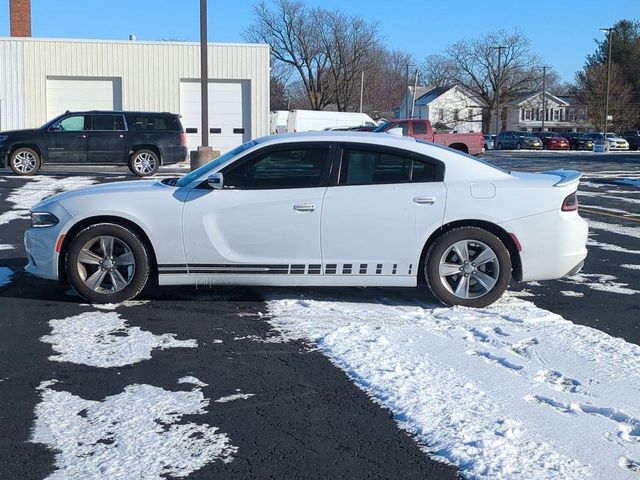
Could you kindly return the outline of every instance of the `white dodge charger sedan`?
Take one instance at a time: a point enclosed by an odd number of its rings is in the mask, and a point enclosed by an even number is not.
[[[119,302],[137,296],[151,276],[161,285],[384,286],[406,287],[426,284],[437,299],[447,305],[486,306],[500,297],[512,278],[521,281],[554,279],[579,271],[586,256],[587,224],[577,213],[578,172],[561,170],[538,174],[508,172],[454,150],[409,138],[386,134],[317,132],[260,138],[244,144],[181,178],[110,183],[58,194],[33,207],[31,228],[26,231],[27,271],[42,278],[67,280],[81,296],[92,302]]]

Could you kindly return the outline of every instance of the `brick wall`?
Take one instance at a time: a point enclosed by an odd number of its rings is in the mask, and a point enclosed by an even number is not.
[[[31,37],[31,4],[30,0],[10,0],[10,33],[12,37]]]

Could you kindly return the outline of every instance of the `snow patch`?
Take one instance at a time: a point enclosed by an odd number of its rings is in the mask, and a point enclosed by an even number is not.
[[[75,316],[63,319],[54,319],[49,322],[52,329],[52,334],[41,337],[41,341],[51,344],[56,354],[49,357],[50,361],[69,362],[104,368],[118,367],[131,364],[150,359],[152,350],[157,349],[180,348],[192,348],[197,347],[197,341],[192,339],[186,340],[177,340],[174,334],[155,335],[138,327],[131,327],[115,312],[86,312]]]
[[[561,291],[560,293],[565,296],[572,297],[584,297],[584,293],[582,293],[574,291]]]
[[[640,265],[636,264],[622,264],[621,267],[633,270],[640,270]]]
[[[0,287],[2,287],[8,285],[11,281],[11,277],[13,276],[13,272],[10,268],[6,267],[0,267]]]
[[[640,413],[640,347],[591,328],[577,325],[521,299],[508,296],[486,309],[446,308],[385,293],[382,299],[374,290],[358,295],[315,296],[301,300],[272,296],[268,303],[271,324],[289,339],[311,341],[375,400],[393,412],[399,425],[415,436],[419,444],[433,456],[457,465],[464,477],[477,479],[532,479],[635,478],[619,459],[640,459],[639,423]]]
[[[640,250],[633,250],[624,248],[617,245],[610,244],[596,241],[590,239],[586,242],[588,246],[593,246],[609,251],[613,251],[623,253],[640,254]]]
[[[205,387],[209,385],[192,376],[186,376],[179,379],[177,383],[184,384],[190,384],[195,385],[199,387]]]
[[[47,477],[48,480],[117,478],[162,479],[167,476],[184,477],[214,461],[230,462],[237,451],[225,433],[218,433],[218,428],[203,424],[183,422],[183,416],[205,414],[209,402],[198,388],[191,391],[170,391],[150,385],[136,384],[127,386],[122,393],[107,397],[102,401],[87,400],[67,392],[49,388],[51,384],[42,383],[40,387],[42,399],[35,409],[36,420],[33,428],[31,442],[47,445],[55,454],[56,471]]]
[[[86,306],[94,308],[99,310],[110,311],[114,311],[120,307],[132,307],[144,305],[149,303],[149,300],[129,300],[116,304],[111,303],[101,304],[80,304],[80,306]]]
[[[579,273],[574,275],[562,278],[560,281],[573,284],[586,286],[593,290],[628,295],[632,295],[640,293],[640,291],[628,288],[628,284],[614,281],[618,279],[615,276],[606,274],[593,274]]]
[[[640,238],[640,228],[636,227],[630,227],[614,224],[589,220],[588,219],[589,227],[594,229],[603,230],[620,235],[629,236],[635,239]]]
[[[10,244],[0,244],[0,250],[10,250],[15,249],[15,246]]]
[[[6,200],[14,205],[12,210],[0,214],[0,225],[8,223],[13,220],[20,219],[27,219],[30,215],[30,209],[38,203],[53,194],[88,186],[98,182],[94,177],[60,177],[38,176],[29,179],[29,181],[22,186],[13,190]]]
[[[240,399],[247,399],[255,395],[256,394],[249,394],[237,393],[239,394],[234,394],[226,396],[224,396],[214,401],[214,402],[219,403],[225,403]]]

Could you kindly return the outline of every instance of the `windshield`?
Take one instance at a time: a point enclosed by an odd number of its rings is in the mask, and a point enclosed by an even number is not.
[[[195,180],[206,175],[216,169],[220,166],[235,158],[238,155],[256,145],[257,145],[257,141],[251,140],[227,152],[223,155],[212,161],[202,166],[179,179],[176,183],[176,187],[185,187]]]

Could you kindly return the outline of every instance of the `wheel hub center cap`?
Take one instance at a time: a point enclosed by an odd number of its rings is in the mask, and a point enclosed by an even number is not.
[[[475,271],[475,267],[473,267],[470,263],[469,265],[468,263],[463,266],[463,272],[466,274],[470,274],[474,272]]]
[[[113,267],[113,262],[109,259],[105,259],[103,262],[102,266],[106,269],[109,269]]]

